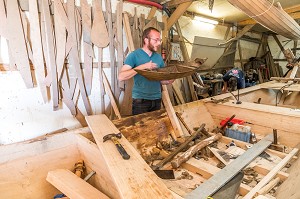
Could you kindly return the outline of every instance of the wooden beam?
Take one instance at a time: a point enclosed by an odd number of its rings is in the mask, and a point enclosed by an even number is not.
[[[46,61],[48,69],[49,67],[51,71],[51,79],[52,79],[51,83],[52,91],[52,96],[51,96],[53,104],[53,110],[58,110],[58,97],[58,87],[57,68],[55,56],[54,42],[53,31],[53,26],[50,14],[49,5],[47,0],[42,0],[42,11],[43,15],[42,16],[42,20],[44,23],[45,32],[46,32],[45,38],[46,42],[46,46],[43,47],[47,49],[47,54],[48,52],[47,56],[46,56],[48,60]]]
[[[77,38],[76,28],[75,19],[75,4],[74,0],[71,0],[67,2],[69,23],[69,34],[71,37],[69,38],[72,45],[72,46],[71,50],[69,54],[69,58],[70,64],[75,68],[73,68],[76,75],[79,86],[80,92],[87,114],[89,115],[93,114],[92,110],[86,91],[81,69],[79,59],[78,47]]]
[[[253,147],[249,149],[230,164],[225,167],[224,169],[217,173],[194,190],[185,198],[189,199],[196,198],[200,195],[205,197],[213,195],[216,192],[224,185],[229,181],[240,171],[244,168],[255,158],[265,150],[273,141],[273,135],[268,135],[257,143]]]
[[[63,193],[70,198],[83,199],[88,197],[90,199],[97,199],[101,198],[105,199],[109,199],[110,198],[103,193],[98,190],[70,171],[66,169],[58,169],[53,171],[49,171],[46,180],[49,182]]]
[[[121,117],[116,101],[113,93],[111,89],[110,85],[106,76],[104,72],[102,72],[103,78],[103,82],[105,89],[105,90],[108,95],[110,99],[111,104],[115,113],[119,120],[120,118],[121,120]]]
[[[279,77],[271,77],[270,80],[283,81],[287,82],[288,81],[295,81],[300,82],[300,78],[285,78],[281,77],[283,78]]]
[[[184,135],[178,119],[176,115],[175,111],[171,103],[170,99],[166,85],[162,85],[162,97],[163,103],[167,112],[169,118],[173,127],[173,131],[171,131],[171,134],[174,139],[177,140],[177,137],[180,137]]]
[[[118,93],[117,90],[117,69],[115,63],[115,52],[114,41],[113,22],[112,11],[111,0],[105,0],[105,4],[107,19],[107,26],[109,37],[109,47],[111,72],[111,87],[112,91],[114,94]],[[104,24],[105,26],[105,23]]]
[[[281,49],[282,53],[284,53],[284,49],[285,50],[281,43],[280,42],[278,38],[275,34],[272,34],[273,37],[280,49]]]
[[[168,20],[167,25],[167,30],[170,30],[171,28],[178,20],[187,9],[192,3],[192,1],[188,1],[190,2],[187,2],[180,4],[172,14]]]
[[[34,84],[33,84],[30,66],[28,58],[27,48],[25,40],[24,32],[22,23],[21,18],[18,2],[17,0],[9,0],[11,1],[7,1],[6,7],[7,15],[6,26],[7,30],[4,29],[3,31],[8,38],[7,38],[9,41],[8,45],[12,56],[18,69],[20,72],[25,84],[27,88],[33,88]],[[1,12],[3,12],[3,8],[1,8]],[[4,13],[0,14],[4,16]],[[5,5],[1,5],[1,7],[3,6]],[[5,19],[4,17],[4,21],[5,23]],[[2,26],[2,21],[1,24]]]
[[[30,37],[34,39],[31,40],[32,44],[33,56],[33,63],[35,67],[35,72],[37,79],[38,85],[42,95],[45,104],[48,101],[47,88],[44,82],[45,78],[44,59],[41,40],[40,23],[37,2],[36,0],[29,0],[29,5],[30,9],[29,13],[30,27]]]
[[[154,17],[157,10],[157,7],[152,6],[150,11],[147,17],[147,20],[150,20]]]
[[[118,140],[130,156],[130,159],[124,160],[119,153],[114,143],[109,140],[103,143],[103,137],[108,134],[115,133],[119,133],[119,131],[113,123],[108,119],[106,115],[100,114],[102,115],[87,116],[86,119],[90,129],[98,146],[101,157],[102,163],[106,165],[108,170],[108,176],[114,182],[109,186],[114,186],[118,191],[118,195],[114,195],[113,199],[114,198],[120,198],[124,199],[131,198],[139,198],[142,196],[146,196],[149,198],[172,198],[173,196],[167,188],[163,183],[156,175],[153,171],[137,151],[125,137]]]
[[[289,154],[266,175],[247,195],[245,195],[243,199],[252,199],[260,189],[262,189],[266,184],[272,180],[275,175],[287,164],[298,151],[300,149],[294,148]]]
[[[290,13],[299,12],[300,10],[300,4],[296,5],[294,5],[294,6],[283,9],[288,13]]]
[[[191,158],[191,159],[181,165],[183,169],[184,168],[187,169],[187,170],[200,175],[204,177],[205,179],[209,179],[210,178],[218,172],[222,170],[222,169],[200,160],[201,161],[194,159],[196,158]],[[243,196],[247,194],[251,189],[251,187],[245,184],[241,183],[239,191],[239,194]]]

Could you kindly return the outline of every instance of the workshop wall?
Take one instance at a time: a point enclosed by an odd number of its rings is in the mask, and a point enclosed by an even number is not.
[[[39,88],[35,87],[31,89],[27,89],[19,72],[15,70],[10,71],[8,49],[6,39],[1,36],[0,51],[0,89],[1,93],[0,98],[0,144],[8,144],[26,140],[64,128],[73,129],[81,126],[79,122],[73,116],[68,108],[63,104],[57,111],[53,111],[52,100],[45,104],[43,101]],[[89,97],[93,113],[98,115],[101,104],[100,99],[99,73],[98,68],[93,68],[93,83],[91,95]],[[136,6],[138,15],[143,14],[148,15],[150,8],[134,4],[124,3],[123,10],[133,14]],[[108,47],[103,49],[103,62],[110,62]],[[86,115],[83,103],[80,96],[78,99],[78,106],[80,110],[83,110],[83,114]],[[110,68],[104,68],[104,71],[110,81]],[[157,10],[156,16],[159,21],[161,21],[162,13]],[[113,0],[112,3],[112,7],[113,13],[116,9],[116,5],[117,1]],[[106,107],[110,100],[105,95]],[[97,50],[95,48],[95,56],[97,54]],[[102,6],[104,11],[106,6]],[[97,57],[93,60],[97,62]],[[125,46],[127,45],[124,39]]]

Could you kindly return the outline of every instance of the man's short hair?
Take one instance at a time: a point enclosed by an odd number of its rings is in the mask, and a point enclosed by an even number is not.
[[[237,78],[235,77],[231,77],[228,82],[228,90],[231,92],[237,90]]]
[[[150,28],[147,28],[143,31],[142,38],[144,44],[144,39],[147,38],[149,38],[149,35],[152,30],[157,32],[161,32],[159,30],[153,27],[148,27]]]

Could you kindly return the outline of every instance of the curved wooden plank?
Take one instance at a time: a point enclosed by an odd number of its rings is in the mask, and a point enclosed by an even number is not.
[[[92,24],[91,35],[91,41],[98,47],[106,47],[109,43],[109,37],[103,14],[100,0],[93,0],[94,15],[93,26]]]
[[[22,27],[22,22],[20,17],[20,13],[17,0],[9,0],[11,1],[7,1],[7,21],[8,29],[7,34],[9,42],[9,47],[11,51],[14,58],[15,63],[17,67],[20,72],[25,84],[27,88],[32,88],[33,84],[30,67],[28,57],[27,49],[25,41],[24,34]]]
[[[37,79],[38,85],[42,95],[44,102],[44,103],[48,101],[47,90],[47,88],[45,84],[45,78],[44,59],[42,48],[40,25],[38,9],[37,1],[35,0],[29,0],[29,6],[30,34],[32,46],[33,56],[33,63],[35,67],[35,72]]]

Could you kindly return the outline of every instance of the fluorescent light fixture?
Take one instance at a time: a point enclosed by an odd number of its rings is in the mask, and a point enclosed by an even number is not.
[[[202,22],[211,24],[216,25],[219,23],[218,21],[210,19],[204,18],[205,17],[194,16],[194,20]]]

